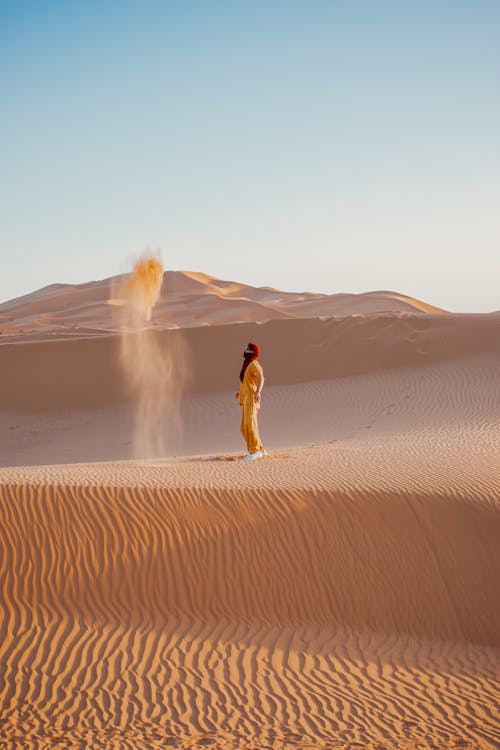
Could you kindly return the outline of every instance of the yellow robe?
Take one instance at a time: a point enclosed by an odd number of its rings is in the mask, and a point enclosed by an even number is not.
[[[257,360],[253,360],[247,367],[242,381],[240,385],[239,396],[239,402],[242,407],[241,432],[246,443],[247,447],[249,453],[256,453],[263,450],[263,446],[260,440],[258,428],[257,415],[260,404],[255,404],[254,397],[258,387],[259,376],[263,379],[263,371],[261,365]]]

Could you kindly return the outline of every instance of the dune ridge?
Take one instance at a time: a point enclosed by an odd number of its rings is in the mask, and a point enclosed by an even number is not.
[[[445,313],[442,309],[408,296],[387,291],[377,291],[359,294],[326,294],[285,292],[268,287],[258,288],[236,282],[221,280],[207,274],[184,271],[166,271],[164,275],[161,295],[155,311],[155,324],[161,327],[181,328],[239,322],[263,322],[278,318],[307,318],[340,316],[386,312],[399,313]],[[122,301],[116,293],[127,276],[116,276],[107,279],[75,285],[54,284],[21,297],[0,304],[0,329],[2,336],[15,339],[35,339],[47,334],[68,337],[84,333],[94,336],[116,331],[120,320],[114,313]]]
[[[17,485],[3,482],[4,507],[20,514],[11,521],[4,519],[17,548],[24,548],[23,558],[28,558],[30,550],[39,550],[40,580],[33,579],[33,572],[12,578],[12,586],[25,586],[7,599],[32,599],[36,606],[50,610],[54,603],[66,611],[83,616],[89,604],[85,599],[89,592],[110,609],[104,620],[128,621],[159,617],[164,622],[169,615],[251,620],[288,625],[346,623],[355,627],[500,646],[496,619],[500,587],[495,539],[499,535],[498,498],[487,499],[472,484],[465,483],[465,500],[456,495],[451,503],[435,478],[433,490],[413,478],[414,492],[399,502],[404,493],[396,484],[377,490],[367,475],[366,488],[357,492],[355,504],[348,489],[324,491],[325,486],[334,486],[333,469],[322,468],[321,480],[309,485],[295,476],[298,463],[307,474],[308,460],[302,455],[298,462],[284,456],[276,467],[258,472],[264,486],[250,483],[246,470],[228,469],[222,461],[215,469],[190,473],[190,463],[175,467],[179,488],[169,479],[162,488],[162,472],[172,473],[172,466],[152,467],[145,471],[157,481],[104,486],[59,482]],[[463,549],[457,542],[457,536],[470,525],[478,531]],[[336,465],[339,458],[334,448],[318,449]],[[412,589],[405,590],[406,570],[412,570]],[[217,487],[217,473],[234,485]],[[14,573],[15,563],[3,572],[8,580]],[[468,572],[469,559],[475,560],[473,575]],[[456,544],[451,560],[446,545]],[[37,536],[30,535],[30,514]],[[474,578],[478,568],[482,573],[480,585]],[[207,480],[204,487],[198,486],[201,477]]]

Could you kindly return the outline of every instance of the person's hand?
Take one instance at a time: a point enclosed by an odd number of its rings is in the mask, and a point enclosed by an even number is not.
[[[254,401],[257,405],[259,403],[261,399],[261,395],[258,393],[257,392],[254,396]]]
[[[235,394],[235,398],[238,399],[239,399],[239,392],[236,392]]]

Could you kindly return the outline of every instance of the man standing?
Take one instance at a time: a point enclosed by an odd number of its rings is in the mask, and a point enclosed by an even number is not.
[[[262,389],[264,384],[264,377],[263,370],[258,360],[260,352],[258,345],[250,342],[243,352],[244,359],[240,374],[240,389],[236,395],[242,408],[241,431],[247,445],[248,453],[243,459],[247,460],[257,459],[267,454],[259,438],[257,415],[260,406]]]

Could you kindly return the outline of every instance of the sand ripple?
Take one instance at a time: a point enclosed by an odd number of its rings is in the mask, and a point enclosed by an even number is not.
[[[275,455],[250,469],[240,462],[195,459],[144,466],[125,463],[31,469],[2,471],[1,558],[0,698],[4,747],[164,748],[208,746],[234,748],[371,748],[494,747],[499,735],[497,707],[500,638],[498,629],[500,516],[492,464],[479,458],[475,469],[457,465],[452,433],[448,433],[438,461],[433,444],[426,474],[421,473],[424,436],[416,433],[413,440],[356,441]],[[456,473],[453,494],[443,480],[450,470]],[[420,475],[412,461],[412,450],[419,454]],[[405,468],[391,475],[389,465]]]

